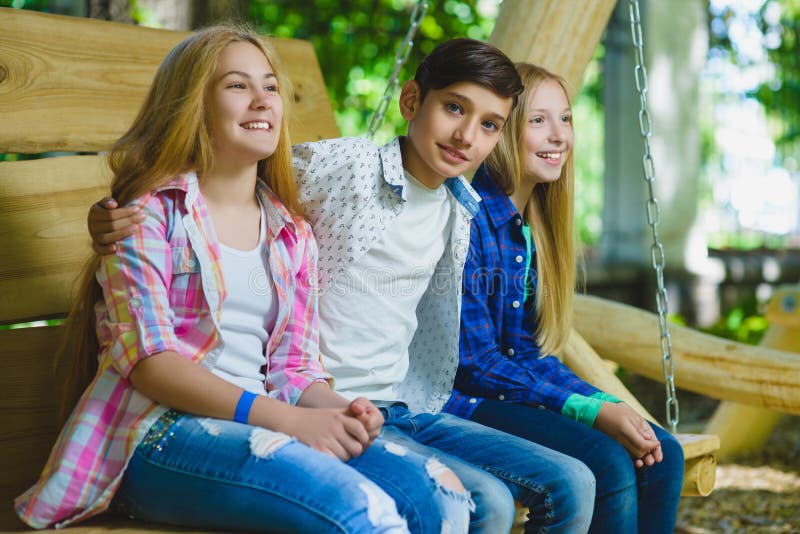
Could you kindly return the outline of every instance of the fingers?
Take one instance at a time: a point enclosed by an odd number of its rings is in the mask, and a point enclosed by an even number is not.
[[[345,417],[343,423],[344,429],[349,437],[357,442],[361,448],[356,455],[360,454],[370,441],[369,435],[364,425],[358,419],[350,417]]]
[[[663,456],[663,451],[660,444],[652,451],[652,455],[656,463],[660,463],[663,459],[664,455]]]
[[[663,459],[663,453],[660,444],[652,450],[643,455],[641,458],[634,458],[634,464],[637,469],[646,466],[651,466],[657,463],[660,463]]]
[[[111,197],[105,197],[92,206],[93,210],[95,206],[106,209],[106,210],[110,210],[114,209],[118,207],[118,205],[115,199]]]
[[[113,253],[116,249],[114,243],[129,236],[135,232],[136,226],[147,218],[139,205],[135,205],[122,208],[118,208],[115,200],[107,197],[91,206],[87,219],[87,225],[93,241],[92,247],[98,254],[106,254]]]
[[[116,250],[116,245],[110,244],[112,245],[101,245],[93,241],[92,246],[93,251],[100,255],[106,255],[113,254]]]
[[[333,441],[320,448],[314,447],[319,451],[337,458],[342,461],[348,461],[351,457],[347,453],[342,445],[335,441]]]
[[[360,421],[363,426],[366,430],[369,438],[368,444],[370,443],[380,435],[381,429],[384,422],[384,418],[381,412],[376,408],[372,402],[365,398],[360,397],[351,402],[349,409],[349,413]]]

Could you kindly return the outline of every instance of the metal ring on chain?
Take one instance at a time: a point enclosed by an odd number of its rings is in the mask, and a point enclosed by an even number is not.
[[[660,208],[654,194],[653,183],[655,179],[655,169],[650,147],[651,125],[651,117],[647,107],[647,73],[645,65],[643,48],[644,44],[638,0],[629,0],[629,10],[632,41],[636,51],[636,65],[634,73],[635,85],[640,98],[639,124],[644,146],[644,154],[642,160],[643,174],[648,190],[648,199],[646,204],[647,216],[652,235],[651,258],[657,281],[656,301],[659,320],[663,372],[666,386],[666,418],[672,432],[676,432],[679,419],[679,408],[674,381],[674,370],[671,339],[667,319],[668,303],[663,274],[665,263],[664,250],[659,238],[657,227],[661,220]]]
[[[428,4],[425,0],[420,0],[415,6],[410,18],[410,26],[404,39],[399,46],[395,56],[394,67],[387,83],[386,88],[379,104],[374,112],[369,124],[367,138],[372,139],[377,129],[382,123],[391,100],[397,88],[400,71],[406,62],[413,46],[413,39],[416,34],[418,28],[428,9]]]

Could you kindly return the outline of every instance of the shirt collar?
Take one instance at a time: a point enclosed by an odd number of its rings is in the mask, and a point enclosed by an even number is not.
[[[486,210],[495,228],[499,228],[515,217],[519,217],[519,213],[507,194],[499,188],[499,187],[489,174],[485,164],[482,164],[476,172],[473,178],[472,186],[481,197]]]
[[[405,201],[404,187],[405,183],[405,173],[402,163],[401,141],[405,141],[404,136],[399,136],[380,148],[380,154],[383,167],[383,178],[395,194]],[[446,179],[444,185],[456,199],[467,211],[471,217],[477,213],[480,200],[480,195],[475,192],[463,175]]]
[[[403,189],[405,182],[404,170],[402,164],[402,157],[400,141],[402,137],[398,136],[388,143],[380,147],[379,151],[382,165],[382,177],[396,195],[405,200]]]
[[[274,239],[285,227],[296,236],[296,221],[289,211],[265,183],[259,179],[256,183],[256,190],[261,200],[267,215],[267,230],[270,237]],[[181,174],[169,182],[157,188],[156,192],[171,189],[178,189],[186,192],[185,205],[188,211],[197,202],[199,191],[199,180],[194,170]]]

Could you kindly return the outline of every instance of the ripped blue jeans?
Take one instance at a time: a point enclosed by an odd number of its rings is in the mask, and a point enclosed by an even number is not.
[[[471,502],[468,494],[452,491],[435,480],[446,469],[436,461],[408,451],[399,451],[391,444],[378,439],[360,456],[345,462],[316,451],[286,435],[261,428],[225,420],[204,418],[168,411],[151,428],[129,463],[114,502],[115,508],[130,516],[148,521],[229,531],[254,532],[328,532],[352,533],[371,532],[467,532]]]

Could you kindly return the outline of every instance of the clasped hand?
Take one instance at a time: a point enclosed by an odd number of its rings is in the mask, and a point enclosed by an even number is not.
[[[384,421],[383,414],[368,400],[361,397],[351,402],[346,408],[311,408],[297,407],[298,414],[285,423],[280,430],[295,437],[301,442],[319,451],[337,457],[344,462],[363,453],[379,435]]]
[[[595,428],[602,431],[617,441],[628,451],[634,462],[635,467],[639,468],[645,465],[649,466],[664,460],[661,445],[649,423],[639,414],[629,406],[623,403],[616,403],[604,402],[595,421]]]

